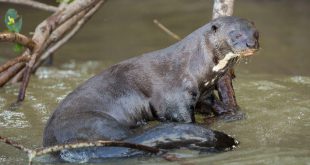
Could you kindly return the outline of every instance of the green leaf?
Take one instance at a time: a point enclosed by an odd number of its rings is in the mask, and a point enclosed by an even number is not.
[[[14,30],[14,26],[10,24],[10,22],[9,18],[11,18],[15,20],[17,17],[17,13],[15,9],[8,9],[5,15],[5,24],[9,30],[9,31],[13,31]]]
[[[5,24],[10,32],[17,32],[17,33],[21,31],[22,25],[22,17],[20,17],[15,9],[8,9],[8,10],[5,15],[5,21],[4,19]]]
[[[21,31],[22,25],[22,17],[20,17],[16,20],[15,21],[15,31],[13,31],[19,33]]]
[[[23,49],[23,45],[19,44],[15,44],[13,50],[15,51],[13,52],[20,53],[21,53]]]
[[[15,9],[9,8],[11,9],[8,9],[6,13],[5,17],[6,21],[8,17],[9,16],[15,19],[18,17],[17,11]],[[7,21],[6,22],[7,24]]]

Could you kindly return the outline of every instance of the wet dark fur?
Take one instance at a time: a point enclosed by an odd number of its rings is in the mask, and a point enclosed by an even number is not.
[[[204,84],[223,75],[228,68],[232,66],[235,60],[232,60],[228,66],[219,73],[212,72],[212,67],[220,60],[224,58],[225,54],[232,51],[238,53],[249,48],[245,45],[249,41],[256,40],[253,34],[257,31],[249,21],[235,17],[224,17],[215,20],[195,31],[191,34],[181,41],[167,48],[149,53],[130,59],[114,65],[93,77],[77,88],[64,99],[56,109],[47,123],[44,133],[43,145],[48,146],[78,141],[97,140],[125,140],[129,137],[133,137],[133,129],[151,120],[170,121],[189,123],[195,122],[194,115],[195,107],[204,93],[211,89],[214,84],[206,86]],[[229,31],[236,31],[242,34],[244,37],[236,41],[231,39]],[[216,143],[230,141],[229,145],[224,145],[223,149],[232,144],[227,136],[221,136]],[[168,133],[165,131],[160,132],[160,126],[157,131],[160,136],[164,136]],[[188,137],[194,137],[198,135],[192,133],[188,133]],[[143,138],[133,142],[143,143]],[[216,146],[215,142],[210,141],[210,146]],[[142,134],[141,136],[148,136],[148,134]],[[204,138],[208,139],[208,135]]]
[[[169,123],[165,123],[145,131],[143,134],[131,136],[125,139],[126,142],[137,143],[153,147],[157,147],[163,149],[160,154],[164,154],[166,150],[171,149],[182,148],[197,149],[204,152],[216,152],[223,151],[223,149],[232,149],[232,145],[233,146],[237,145],[237,141],[235,141],[232,137],[228,136],[224,133],[208,129],[204,127],[194,124]],[[110,158],[124,158],[128,157],[145,155],[146,153],[127,148],[115,147],[91,147],[91,148],[71,150],[65,150],[61,152],[61,158],[66,161],[73,162],[101,162],[105,159]]]

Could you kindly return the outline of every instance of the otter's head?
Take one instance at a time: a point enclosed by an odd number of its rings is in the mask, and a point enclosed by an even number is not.
[[[259,34],[253,23],[245,19],[234,17],[228,16],[230,17],[221,17],[212,21],[209,26],[208,39],[208,44],[211,44],[213,48],[213,52],[219,59],[223,59],[228,54],[233,54],[243,57],[251,55],[258,50],[259,44],[258,40],[259,38]]]

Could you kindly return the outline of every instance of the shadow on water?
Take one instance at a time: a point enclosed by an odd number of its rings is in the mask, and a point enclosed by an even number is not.
[[[248,64],[242,63],[237,66],[237,78],[234,82],[239,103],[247,119],[228,123],[218,121],[211,125],[212,128],[226,132],[237,138],[242,143],[235,151],[212,155],[200,154],[186,150],[179,150],[174,152],[186,157],[179,162],[168,162],[159,158],[143,158],[126,160],[126,164],[269,164],[305,164],[310,162],[310,130],[310,95],[310,50],[309,46],[310,40],[310,1],[304,0],[291,1],[287,0],[262,1],[254,0],[237,0],[235,7],[235,15],[253,20],[260,31],[262,48],[256,56],[248,60]],[[27,93],[26,100],[22,105],[9,109],[10,105],[16,98],[18,90],[18,85],[11,85],[0,89],[0,133],[32,148],[41,146],[43,128],[50,114],[60,101],[79,84],[103,69],[121,60],[146,52],[166,47],[175,41],[158,29],[152,22],[155,17],[180,36],[185,36],[208,21],[211,16],[212,3],[207,1],[163,0],[138,0],[134,2],[123,0],[114,0],[107,3],[80,32],[75,38],[57,53],[55,66],[49,68],[43,67],[32,78]],[[27,160],[27,155],[0,143],[0,164],[24,164]],[[25,22],[24,33],[33,30],[34,26],[50,13],[38,12],[30,8],[13,6],[22,14]],[[0,43],[1,52],[0,63],[14,56],[8,45]],[[0,4],[0,15],[4,15],[6,9],[11,6]],[[108,162],[111,164],[124,163],[118,160]],[[0,22],[0,30],[4,28]]]

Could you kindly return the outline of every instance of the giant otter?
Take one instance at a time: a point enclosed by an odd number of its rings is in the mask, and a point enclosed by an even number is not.
[[[252,22],[236,17],[221,17],[210,22],[192,33],[182,40],[167,48],[145,54],[123,61],[108,68],[99,74],[91,78],[72,92],[61,102],[48,121],[44,131],[43,145],[48,146],[79,141],[99,140],[128,140],[137,137],[134,143],[149,144],[156,140],[157,147],[164,146],[180,139],[169,140],[162,138],[170,134],[180,136],[168,130],[176,127],[183,128],[184,141],[188,139],[198,139],[208,141],[208,147],[222,146],[217,149],[223,149],[236,144],[233,139],[225,134],[200,127],[196,130],[194,124],[180,124],[175,126],[167,125],[155,127],[155,133],[151,134],[147,131],[139,135],[133,133],[136,128],[151,120],[168,121],[191,123],[195,122],[194,113],[196,105],[213,86],[218,79],[241,57],[253,54],[258,48],[258,33]],[[87,160],[106,157],[102,153],[108,153],[107,149],[103,152],[99,147],[86,156]],[[65,151],[61,153],[63,160],[67,156],[70,151]],[[209,133],[202,135],[198,132],[202,130]],[[152,137],[156,134],[158,138]],[[190,141],[196,144],[198,142]]]

